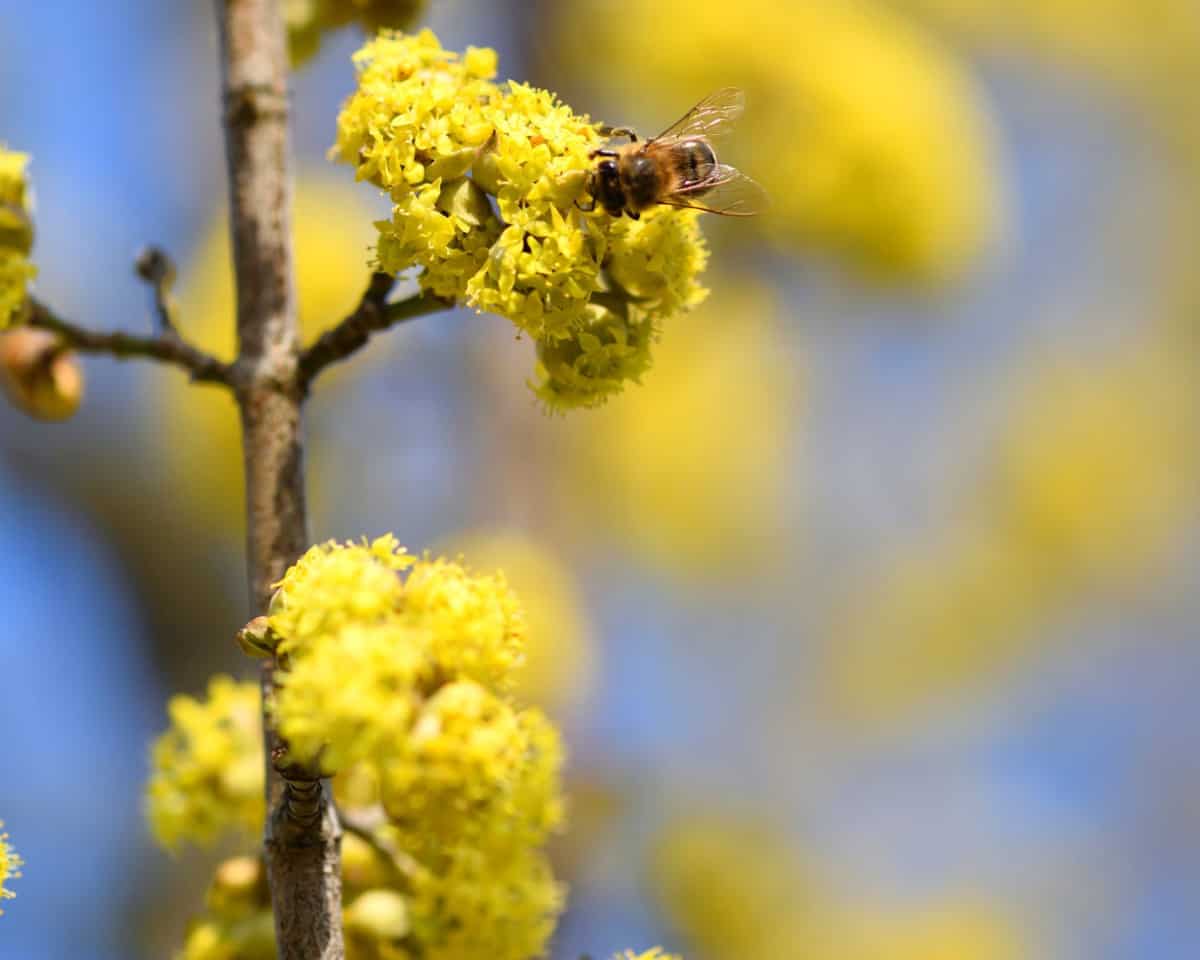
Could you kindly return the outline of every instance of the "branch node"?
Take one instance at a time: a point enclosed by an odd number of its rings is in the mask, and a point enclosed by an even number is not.
[[[136,256],[134,265],[137,276],[151,288],[154,300],[154,310],[157,332],[164,335],[175,335],[175,327],[172,316],[172,305],[170,299],[170,291],[176,277],[176,268],[170,256],[160,247],[151,245],[142,248]]]

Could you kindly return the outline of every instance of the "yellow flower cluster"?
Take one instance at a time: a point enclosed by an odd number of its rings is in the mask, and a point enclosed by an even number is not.
[[[28,285],[36,274],[36,268],[29,262],[34,236],[26,171],[29,155],[10,151],[0,145],[0,330],[8,326],[24,304]]]
[[[283,6],[288,35],[289,55],[294,66],[302,65],[318,52],[324,34],[355,23],[370,35],[382,28],[406,29],[421,15],[426,5],[425,0],[284,0]]]
[[[462,300],[477,310],[502,314],[538,344],[537,395],[554,408],[598,405],[648,369],[650,344],[661,322],[701,301],[706,292],[697,280],[708,258],[692,211],[661,208],[646,212],[640,221],[580,211],[593,161],[588,153],[603,143],[595,125],[546,92],[519,83],[497,84],[495,51],[470,47],[461,57],[445,50],[428,29],[417,36],[381,35],[357,53],[358,88],[341,110],[333,156],[355,168],[357,175],[391,194],[393,219],[378,224],[377,267],[390,273],[416,268],[422,287],[448,299]]]
[[[855,901],[848,902],[818,881],[781,835],[760,823],[708,814],[685,817],[668,828],[656,852],[652,882],[669,918],[709,960],[741,960],[746,957],[802,957],[818,960],[1017,960],[1029,954],[1010,921],[993,905],[953,895],[905,910]]]
[[[0,831],[0,900],[13,898],[14,894],[4,886],[7,881],[21,876],[20,869],[24,862],[9,844],[9,834]],[[4,822],[0,821],[0,829]],[[1,915],[4,910],[0,910]]]
[[[264,813],[264,775],[260,728],[260,693],[256,683],[239,683],[224,675],[211,679],[205,699],[200,700],[184,695],[174,696],[167,707],[171,725],[152,747],[152,772],[147,788],[147,810],[152,832],[163,846],[173,850],[183,840],[207,844],[228,828],[239,828],[251,836],[262,828]]]
[[[386,814],[376,832],[377,847],[395,851],[382,874],[354,865],[355,875],[373,898],[349,904],[359,956],[392,956],[362,942],[410,937],[429,960],[481,957],[522,960],[541,951],[561,907],[562,894],[539,847],[563,816],[559,774],[563,753],[557,732],[537,709],[519,709],[510,697],[514,673],[521,665],[525,627],[520,606],[501,575],[478,576],[447,560],[410,558],[389,535],[368,544],[324,544],[311,548],[281,580],[268,617],[285,666],[279,671],[274,716],[293,756],[340,775],[339,802],[348,809],[371,808]],[[384,892],[389,878],[405,902],[402,911]]]
[[[723,155],[763,182],[773,202],[769,214],[739,228],[757,226],[791,246],[839,255],[869,277],[936,285],[957,278],[1003,233],[1004,208],[994,131],[978,88],[960,61],[930,33],[881,0],[781,3],[776,0],[743,0],[733,14],[726,0],[581,0],[556,11],[556,70],[577,74],[580,83],[595,88],[594,63],[605,63],[604,84],[647,116],[672,120],[704,94],[729,84],[746,88],[750,107]]]

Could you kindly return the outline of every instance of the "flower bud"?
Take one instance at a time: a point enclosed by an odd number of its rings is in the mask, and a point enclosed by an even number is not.
[[[344,923],[347,931],[360,934],[378,940],[397,940],[406,936],[410,929],[407,902],[401,894],[387,889],[374,889],[361,894],[344,912]]]
[[[269,901],[265,873],[262,862],[256,857],[238,856],[222,862],[217,868],[206,896],[206,904],[212,912],[225,919],[236,919],[256,912]]]
[[[15,406],[36,419],[51,421],[64,420],[72,416],[79,407],[84,391],[83,372],[74,354],[66,350],[57,336],[47,331],[23,327],[0,334],[0,380],[10,400]]]
[[[264,616],[257,616],[247,623],[235,636],[235,640],[243,652],[248,656],[254,658],[263,658],[273,655],[279,638],[270,627],[268,617]]]
[[[366,841],[348,831],[342,837],[342,868],[344,884],[348,887],[362,889],[382,885],[388,881],[388,871],[380,856]]]

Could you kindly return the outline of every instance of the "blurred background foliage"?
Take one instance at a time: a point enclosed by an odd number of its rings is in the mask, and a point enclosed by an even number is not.
[[[498,319],[458,312],[403,326],[322,382],[309,411],[312,539],[393,530],[411,549],[461,553],[476,570],[505,566],[530,611],[533,648],[521,697],[546,705],[567,728],[572,827],[554,853],[573,894],[554,957],[663,941],[693,960],[757,956],[953,960],[1188,957],[1200,953],[1197,725],[1197,380],[1200,10],[1191,0],[689,0],[431,0],[423,17],[449,47],[496,46],[504,74],[555,89],[577,109],[650,135],[724,83],[747,89],[748,115],[723,154],[769,188],[773,212],[754,222],[703,221],[714,248],[708,303],[666,329],[647,381],[599,410],[546,418],[525,388],[533,348]],[[163,957],[178,945],[220,851],[168,861],[150,848],[137,806],[149,748],[170,692],[200,693],[215,670],[248,673],[230,638],[244,617],[240,457],[233,404],[169,371],[91,360],[80,414],[50,428],[0,409],[0,595],[8,625],[0,635],[0,814],[27,864],[0,927],[5,956]],[[232,349],[215,41],[208,4],[70,3],[5,9],[0,138],[33,155],[40,296],[82,323],[143,330],[150,308],[130,266],[138,245],[159,241],[178,258],[180,325],[213,351]],[[298,159],[296,231],[302,323],[310,337],[351,310],[366,282],[374,193],[323,162],[367,13],[339,8],[328,33],[308,36],[293,96]]]

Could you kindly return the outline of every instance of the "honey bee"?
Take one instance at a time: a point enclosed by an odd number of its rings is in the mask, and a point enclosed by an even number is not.
[[[678,121],[652,140],[640,142],[632,129],[601,127],[601,132],[611,138],[626,136],[630,142],[619,147],[593,150],[591,158],[603,158],[588,176],[586,188],[591,205],[576,204],[587,213],[599,206],[612,217],[625,215],[638,220],[642,211],[658,204],[690,208],[730,216],[749,216],[759,213],[766,207],[766,195],[760,185],[731,166],[718,161],[711,141],[729,132],[744,108],[744,95],[738,88],[724,88],[703,99]]]

